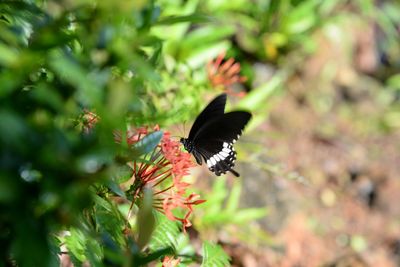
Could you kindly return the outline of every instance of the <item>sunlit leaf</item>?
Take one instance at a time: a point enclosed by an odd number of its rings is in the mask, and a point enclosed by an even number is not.
[[[269,104],[267,101],[269,97],[280,89],[287,76],[286,72],[281,72],[274,75],[269,81],[254,89],[241,100],[238,105],[237,108],[245,109],[253,112],[257,110],[262,106],[264,107]]]
[[[107,185],[109,189],[117,195],[121,197],[126,198],[126,196],[124,192],[116,182],[112,180],[111,180],[107,182]]]
[[[177,222],[172,221],[166,218],[166,216],[158,213],[155,213],[156,222],[156,226],[150,241],[149,244],[150,250],[154,251],[168,247],[175,247],[177,242],[177,238],[180,232],[179,226]]]
[[[190,14],[192,15],[180,16],[172,16],[163,18],[159,20],[156,24],[161,25],[168,25],[177,23],[188,22],[194,22],[199,23],[210,22],[212,19],[212,17],[207,15],[201,14]]]
[[[156,146],[160,143],[163,133],[162,131],[157,131],[147,135],[138,142],[134,144],[131,148],[130,152],[130,156],[134,157],[138,157],[144,154],[146,154],[154,150]]]
[[[201,266],[204,267],[217,267],[221,266],[222,267],[229,266],[229,262],[230,258],[229,257],[223,249],[218,245],[216,245],[206,241],[203,244],[202,250],[202,254],[203,258]]]
[[[152,200],[153,195],[151,189],[145,189],[143,198],[141,204],[142,204],[139,209],[137,222],[138,228],[138,233],[137,244],[141,250],[149,241],[153,232],[155,224],[155,218],[154,218],[152,205],[153,199]]]
[[[400,74],[396,74],[398,75],[394,75],[390,77],[387,81],[387,85],[391,88],[395,90],[396,90],[400,91]]]

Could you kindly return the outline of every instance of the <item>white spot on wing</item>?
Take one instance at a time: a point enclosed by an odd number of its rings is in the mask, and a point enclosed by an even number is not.
[[[219,159],[218,154],[214,155],[213,157],[217,162],[220,161],[220,157]]]
[[[209,168],[212,167],[211,161],[209,160],[207,160],[207,165]]]
[[[226,148],[230,145],[228,143],[224,142],[223,145],[224,148]]]
[[[222,152],[229,153],[232,151],[228,148],[223,148],[223,149],[220,153]]]
[[[208,160],[210,160],[212,164],[211,166],[214,166],[216,164],[216,160],[212,157]]]
[[[221,159],[219,160],[223,160],[227,157],[225,155],[224,157],[221,153],[223,152],[221,152],[218,154],[216,155]]]
[[[223,151],[219,152],[219,154],[225,158],[229,156],[229,154],[227,152]]]

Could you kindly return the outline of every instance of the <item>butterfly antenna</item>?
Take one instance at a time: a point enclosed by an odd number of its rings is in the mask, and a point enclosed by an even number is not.
[[[183,133],[184,135],[182,136],[186,136],[186,129],[185,124],[186,126],[186,119],[183,123]]]

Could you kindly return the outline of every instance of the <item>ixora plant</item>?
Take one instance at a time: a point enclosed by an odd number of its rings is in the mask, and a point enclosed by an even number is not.
[[[137,266],[156,261],[162,262],[162,266],[177,266],[182,263],[201,262],[203,266],[228,266],[229,258],[221,248],[208,242],[204,242],[202,255],[197,254],[191,246],[186,231],[191,225],[190,218],[195,206],[205,202],[198,194],[192,192],[191,183],[184,180],[190,169],[194,164],[189,153],[182,150],[179,141],[173,140],[168,131],[160,131],[159,126],[151,128],[147,127],[131,128],[125,132],[119,131],[114,131],[114,141],[122,147],[127,146],[127,150],[122,149],[116,160],[119,164],[118,168],[114,169],[113,179],[106,187],[100,186],[92,189],[96,191],[94,206],[87,211],[83,217],[83,224],[87,226],[82,228],[75,227],[63,232],[57,237],[61,243],[61,260],[65,262],[71,261],[78,265],[85,263],[100,265],[111,263],[121,266]],[[86,134],[90,134],[100,120],[94,112],[85,111],[82,120],[82,128]],[[186,240],[182,246],[182,238]],[[100,237],[101,242],[97,242]]]
[[[200,165],[203,159],[207,164],[208,168],[218,176],[228,171],[239,177],[233,169],[236,153],[233,147],[251,116],[248,112],[240,111],[224,113],[227,94],[221,94],[212,101],[207,106],[198,116],[194,123],[187,139],[183,138],[178,141],[172,139],[168,131],[161,132],[158,125],[149,131],[149,127],[131,128],[124,132],[114,130],[114,141],[126,149],[118,155],[116,160],[120,163],[118,171],[114,173],[112,182],[101,191],[97,190],[96,205],[88,211],[94,223],[94,229],[98,231],[104,225],[106,233],[115,227],[109,240],[127,240],[122,245],[134,246],[136,253],[117,263],[125,263],[144,264],[156,258],[162,258],[164,266],[175,266],[179,264],[181,259],[173,246],[175,242],[171,242],[179,232],[171,225],[162,231],[154,230],[166,223],[165,218],[172,223],[178,222],[182,225],[183,235],[192,224],[189,220],[195,206],[205,202],[198,194],[189,192],[191,184],[184,180],[193,164],[191,157],[191,152]],[[82,262],[89,259],[81,250],[77,249],[74,240],[78,235],[78,231],[70,231],[64,234],[65,240],[65,254],[70,254]],[[220,248],[205,243],[203,248],[216,252],[204,251],[203,260],[203,265],[207,265],[209,255],[214,255],[213,266],[226,264],[228,259]],[[85,134],[90,134],[100,119],[94,112],[85,111],[81,117],[82,129]],[[111,221],[114,226],[108,225],[106,218],[98,218],[99,212],[105,216],[109,210],[114,210],[115,214],[107,214],[114,217]],[[124,204],[128,204],[129,208],[124,212],[118,209]],[[185,255],[190,259],[195,260],[200,257]],[[188,152],[182,151],[180,142],[181,143]],[[91,250],[84,245],[83,251]],[[167,237],[167,242],[160,241]],[[165,216],[164,221],[160,217]],[[156,210],[159,214],[155,215]]]
[[[151,134],[146,127],[142,127],[134,131],[128,131],[126,143],[130,146],[142,147],[152,151],[146,154],[145,156],[127,163],[132,170],[132,183],[126,193],[132,196],[132,203],[129,210],[129,214],[131,214],[133,204],[137,201],[143,199],[146,190],[151,190],[153,195],[153,205],[154,209],[161,212],[166,215],[168,219],[182,222],[184,232],[191,224],[189,218],[193,210],[193,206],[204,202],[206,200],[200,200],[198,194],[192,193],[188,195],[187,190],[191,184],[187,182],[183,181],[184,176],[189,174],[189,170],[193,165],[189,154],[180,150],[180,146],[179,142],[172,140],[170,136],[169,132],[160,132],[158,125]],[[173,214],[173,210],[180,208],[185,211],[184,217],[180,218]],[[121,141],[121,134],[115,131],[115,140],[120,143]],[[151,143],[156,143],[161,135],[162,137],[160,143],[153,148]]]
[[[194,164],[191,158],[191,152],[199,165],[205,162],[210,170],[218,176],[230,172],[236,176],[240,175],[233,169],[237,155],[234,146],[251,117],[251,113],[243,111],[224,112],[228,94],[224,93],[213,99],[197,117],[187,138],[182,138],[178,141],[173,139],[168,131],[161,131],[158,125],[154,127],[130,127],[124,131],[114,131],[114,140],[121,148],[114,161],[114,165],[109,172],[112,179],[103,184],[94,185],[92,189],[95,193],[93,206],[87,209],[83,220],[85,228],[73,227],[57,236],[61,245],[61,261],[71,261],[78,265],[87,262],[94,265],[101,265],[108,262],[123,266],[135,266],[161,260],[163,266],[176,266],[182,263],[201,262],[203,266],[227,266],[230,259],[219,246],[204,241],[202,255],[197,254],[190,244],[186,231],[192,225],[190,218],[195,206],[206,202],[193,189],[191,185],[185,178]],[[230,59],[220,67],[222,56],[213,64],[215,73],[209,73],[209,80],[216,75],[224,82],[220,84],[227,88],[233,83],[239,81],[236,76],[240,66]],[[84,110],[83,114],[79,116],[78,123],[84,135],[90,135],[102,121],[95,112]],[[179,242],[182,235],[187,244],[185,250]],[[101,240],[98,244],[99,233]],[[187,151],[183,151],[181,144]]]

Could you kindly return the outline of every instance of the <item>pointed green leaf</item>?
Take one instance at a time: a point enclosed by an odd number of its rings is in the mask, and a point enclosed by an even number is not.
[[[242,224],[246,223],[265,217],[268,213],[268,209],[266,208],[250,208],[248,209],[244,209],[237,212],[236,212],[234,216],[231,217],[233,218],[232,222],[238,224]]]
[[[200,23],[209,22],[213,19],[210,16],[202,14],[190,14],[192,15],[180,16],[170,16],[159,20],[156,24],[159,25],[168,25],[185,22],[189,22]]]
[[[174,249],[171,247],[165,247],[167,248],[160,249],[156,251],[149,254],[145,257],[140,258],[135,264],[137,263],[139,265],[143,265],[149,263],[158,259],[162,257],[162,256],[169,255],[174,253]],[[133,265],[135,266],[137,265]]]
[[[112,180],[119,184],[123,183],[129,180],[132,176],[132,170],[128,165],[124,164],[125,165],[116,165],[114,166],[110,169],[111,175]]]
[[[227,201],[226,208],[225,210],[228,212],[233,212],[238,209],[238,207],[240,199],[241,189],[241,185],[239,180],[236,180],[231,190],[229,197]]]
[[[153,195],[151,189],[146,188],[144,191],[144,198],[143,198],[141,207],[139,208],[138,217],[138,236],[137,243],[140,249],[143,249],[144,247],[149,241],[153,232],[155,224],[155,218],[154,218],[152,205],[153,199],[152,200]]]
[[[113,192],[117,195],[123,198],[126,198],[126,196],[124,192],[115,181],[111,180],[107,182],[107,187]]]
[[[203,245],[202,252],[203,256],[202,267],[218,267],[220,266],[223,267],[231,265],[229,264],[230,258],[222,248],[221,246],[208,242],[204,242]]]
[[[136,158],[144,154],[146,154],[150,152],[155,149],[155,148],[160,142],[163,135],[163,131],[157,131],[152,133],[151,133],[146,136],[138,142],[134,144],[131,148],[130,155],[131,157]]]
[[[149,243],[150,250],[153,251],[167,247],[171,246],[175,248],[177,243],[177,239],[180,233],[180,229],[178,223],[174,221],[169,220],[165,215],[156,212],[154,213],[156,220],[156,227]]]
[[[242,100],[241,100],[236,108],[243,109],[251,111],[255,111],[261,107],[259,106],[265,107],[267,99],[273,94],[281,88],[287,77],[287,73],[281,72],[273,76],[269,81],[254,89]]]

